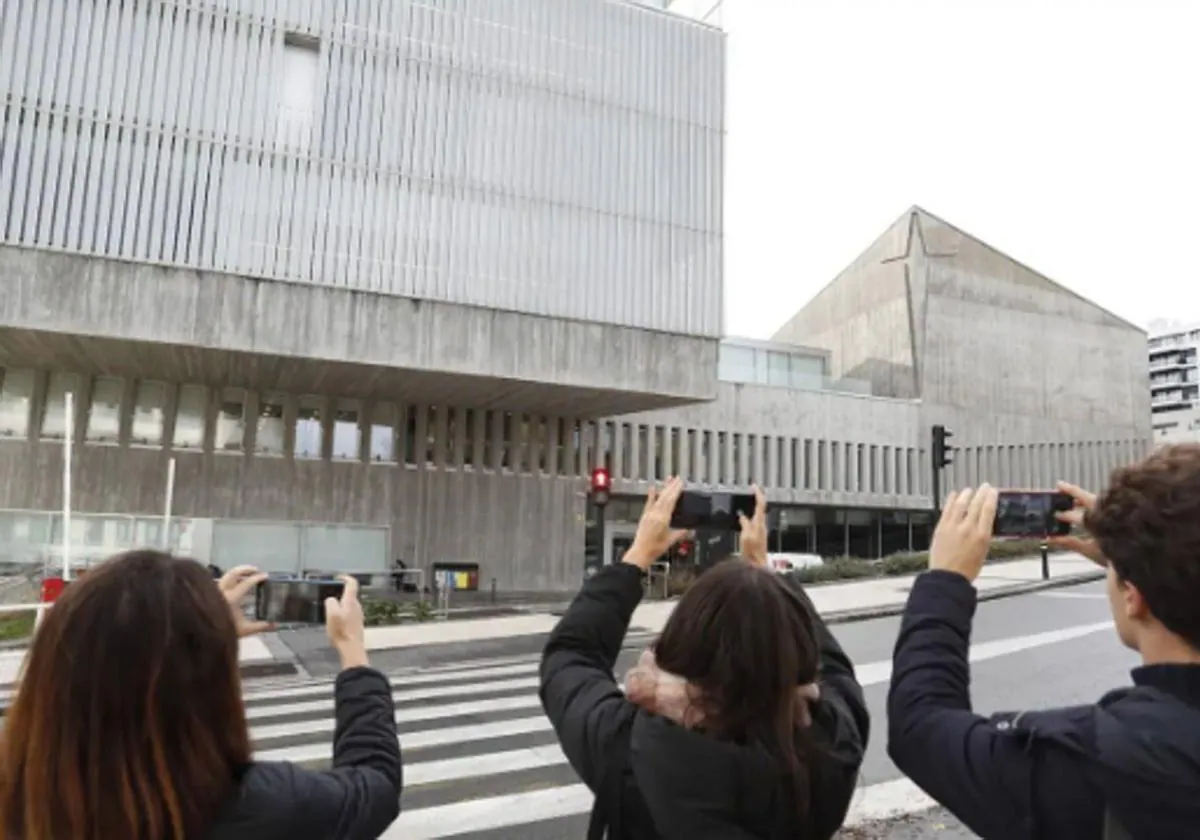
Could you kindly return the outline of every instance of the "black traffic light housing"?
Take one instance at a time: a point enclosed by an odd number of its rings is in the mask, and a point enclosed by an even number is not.
[[[597,468],[592,471],[590,481],[590,490],[592,497],[593,503],[602,508],[606,505],[609,500],[611,491],[611,477],[608,470],[604,468]]]
[[[951,465],[953,460],[954,447],[947,442],[953,437],[953,433],[941,424],[933,426],[932,435],[932,446],[933,466],[936,471]]]

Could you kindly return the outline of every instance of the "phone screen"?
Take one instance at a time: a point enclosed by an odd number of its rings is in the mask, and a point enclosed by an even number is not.
[[[340,598],[344,590],[344,583],[335,580],[274,579],[265,581],[259,585],[256,592],[255,619],[275,623],[290,623],[323,624],[326,618],[325,599],[331,597]]]
[[[704,529],[730,531],[740,530],[739,512],[748,518],[753,515],[755,507],[755,497],[751,494],[723,493],[712,493],[697,491],[685,491],[678,500],[671,520],[671,527],[681,529]]]
[[[1074,506],[1071,498],[1064,494],[1052,491],[1000,491],[992,534],[999,538],[1044,538],[1050,536],[1061,536],[1070,532],[1070,526],[1057,520],[1055,513],[1069,510]]]

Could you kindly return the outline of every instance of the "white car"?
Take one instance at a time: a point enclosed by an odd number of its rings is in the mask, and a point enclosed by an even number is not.
[[[800,569],[823,565],[824,561],[820,556],[812,554],[779,553],[775,554],[768,554],[768,567],[778,573],[789,573]]]

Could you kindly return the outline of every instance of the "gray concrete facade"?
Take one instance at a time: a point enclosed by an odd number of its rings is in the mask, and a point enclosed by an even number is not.
[[[917,207],[905,214],[774,335],[778,342],[800,341],[830,350],[833,374],[869,380],[876,395],[920,400],[922,436],[937,422],[955,431],[953,443],[967,450],[948,476],[955,483],[981,478],[1007,484],[1032,480],[1044,483],[1059,473],[1082,469],[1087,462],[1098,462],[1089,472],[1102,484],[1114,458],[1093,454],[1094,448],[1117,455],[1110,442],[1132,442],[1135,453],[1145,452],[1150,442],[1150,397],[1145,373],[1146,332]],[[1014,463],[1029,462],[1032,466],[1001,468],[998,456],[1014,449]],[[1066,459],[1040,454],[1061,449]]]

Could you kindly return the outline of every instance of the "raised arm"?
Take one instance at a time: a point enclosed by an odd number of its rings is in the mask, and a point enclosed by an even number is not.
[[[567,758],[582,780],[595,792],[606,767],[607,750],[618,731],[631,725],[635,711],[615,681],[613,672],[632,613],[642,597],[641,571],[633,565],[621,563],[600,570],[586,582],[549,638],[543,652],[540,673],[540,699]]]
[[[683,535],[670,529],[671,514],[684,486],[677,477],[668,482],[661,492],[650,490],[634,542],[621,563],[603,569],[587,581],[547,641],[541,664],[541,701],[569,762],[589,788],[596,791],[608,766],[608,751],[624,730],[631,726],[637,709],[625,697],[612,675],[633,611],[642,597],[641,574]]]
[[[1066,836],[1056,830],[1064,814],[1072,811],[1078,799],[1090,797],[1081,767],[1068,752],[1007,720],[992,721],[973,713],[970,698],[970,632],[978,595],[973,585],[981,570],[989,548],[996,501],[996,492],[986,485],[979,489],[949,496],[930,551],[930,571],[917,577],[909,596],[896,645],[888,701],[888,753],[899,769],[978,834],[985,837]],[[1055,717],[1074,714],[1074,710],[1061,710]],[[1097,804],[1095,827],[1098,833],[1100,809]]]

